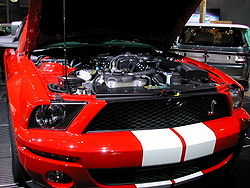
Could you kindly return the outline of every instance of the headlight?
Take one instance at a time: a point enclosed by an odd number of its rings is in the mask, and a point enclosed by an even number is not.
[[[76,116],[80,111],[86,103],[53,103],[55,104],[37,106],[33,111],[30,117],[29,124],[28,128],[34,128],[49,129],[62,130],[66,129],[71,122]]]
[[[242,106],[244,93],[243,92],[237,85],[231,85],[229,90],[232,100],[234,109],[239,108]]]

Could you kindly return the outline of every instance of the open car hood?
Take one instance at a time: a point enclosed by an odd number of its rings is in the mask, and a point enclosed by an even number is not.
[[[159,2],[145,1],[137,2],[128,0],[120,1],[99,1],[95,0],[87,1],[76,1],[66,0],[66,40],[71,42],[90,43],[100,43],[115,40],[133,41],[148,44],[166,50],[168,50],[193,12],[199,4],[201,0],[177,0],[168,2],[164,1]],[[28,38],[26,46],[28,51],[35,49],[62,42],[64,38],[64,31],[63,0],[31,0],[28,19]]]

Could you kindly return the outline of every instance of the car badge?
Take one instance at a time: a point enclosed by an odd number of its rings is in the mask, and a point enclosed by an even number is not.
[[[208,115],[214,115],[215,114],[214,110],[215,106],[217,103],[217,101],[216,100],[212,100],[210,108],[210,112],[209,110]]]

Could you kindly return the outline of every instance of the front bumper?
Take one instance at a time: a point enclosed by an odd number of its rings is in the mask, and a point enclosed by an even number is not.
[[[180,177],[180,175],[176,174],[176,178],[170,179],[166,178],[166,180],[146,183],[140,183],[126,184],[122,184],[114,183],[116,184],[106,183],[111,180],[105,179],[106,181],[99,183],[100,179],[97,180],[92,177],[87,170],[78,168],[78,169],[68,164],[64,164],[64,166],[67,166],[67,170],[62,164],[52,163],[47,162],[49,161],[39,161],[39,164],[45,168],[50,169],[55,169],[60,170],[71,176],[73,180],[71,183],[66,184],[52,183],[47,180],[41,173],[34,172],[28,169],[28,173],[37,184],[47,187],[85,187],[92,188],[90,187],[115,188],[135,188],[146,187],[150,188],[157,187],[164,187],[164,188],[173,186],[180,186],[184,184],[191,183],[196,180],[195,184],[196,183],[208,178],[211,173],[216,173],[225,169],[229,171],[232,167],[234,160],[238,153],[234,152],[228,155],[220,162],[208,168],[191,173]],[[149,173],[146,177],[140,177],[144,179],[148,179],[152,178],[152,174]],[[36,159],[28,159],[35,162],[33,163],[37,163]],[[113,177],[111,181],[115,179]],[[117,177],[114,173],[115,178]],[[127,177],[123,177],[124,179]],[[177,166],[178,169],[178,165]]]
[[[34,180],[46,186],[59,187],[69,187],[73,186],[80,187],[145,187],[163,186],[164,187],[181,184],[198,178],[220,168],[232,160],[236,149],[228,153],[224,157],[221,161],[210,166],[190,173],[159,181],[138,181],[133,183],[129,182],[120,184],[116,183],[111,184],[102,182],[92,174],[90,174],[90,170],[106,169],[143,168],[150,168],[156,166],[178,165],[191,161],[195,161],[207,156],[212,156],[220,152],[238,146],[243,137],[248,125],[248,115],[242,108],[234,112],[233,117],[228,117],[202,123],[170,129],[142,131],[125,131],[98,133],[75,134],[62,131],[34,130],[17,130],[17,142],[19,158],[22,164]],[[47,172],[56,170],[64,172],[71,177],[72,181],[66,184],[50,182],[47,178]],[[47,158],[33,153],[30,149],[41,151],[54,154],[79,158],[74,162],[68,162]]]

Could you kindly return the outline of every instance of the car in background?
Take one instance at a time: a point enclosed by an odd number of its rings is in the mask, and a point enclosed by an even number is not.
[[[250,120],[249,114],[242,108],[243,96],[243,87],[224,73],[212,67],[189,58],[169,53],[170,47],[191,15],[200,3],[201,0],[171,1],[168,7],[165,2],[143,2],[143,6],[127,0],[117,2],[96,0],[72,2],[71,0],[31,0],[28,16],[20,36],[17,49],[5,49],[4,60],[9,107],[13,180],[21,186],[30,178],[36,183],[46,187],[129,188],[140,188],[173,187],[195,180],[201,180],[214,172],[225,170],[233,164],[241,149]],[[171,17],[166,25],[166,17]]]
[[[24,24],[26,19],[23,20],[25,21],[15,21],[11,23],[9,27],[10,29],[9,33],[3,36],[0,36],[0,49],[11,48],[17,48],[18,45],[18,41],[20,37]]]
[[[25,18],[24,21],[15,21],[10,24],[0,24],[0,28],[2,25],[2,29],[8,27],[8,33],[4,32],[5,33],[1,36],[0,37],[0,84],[4,84],[5,82],[4,70],[3,61],[3,55],[6,48],[11,48],[16,49],[18,45],[19,38],[21,34],[25,22]]]
[[[232,77],[240,83],[247,91],[249,87],[248,82],[249,78],[250,54],[250,46],[249,27],[244,25],[234,24],[219,24],[189,23],[184,27],[182,32],[173,46],[172,51],[180,55],[186,56],[205,63],[214,67],[222,71]]]

